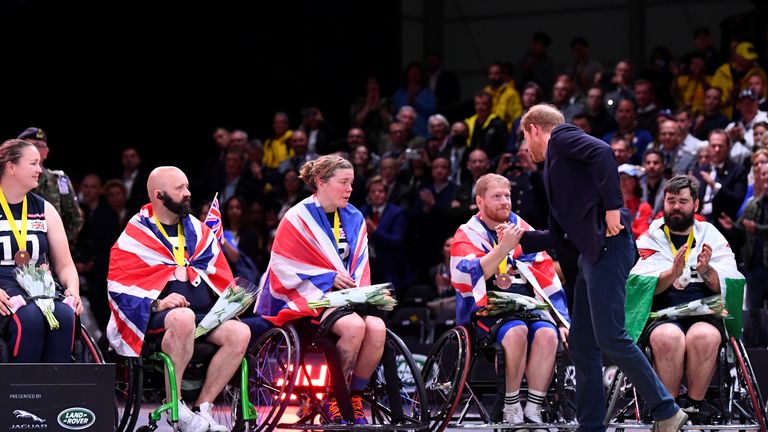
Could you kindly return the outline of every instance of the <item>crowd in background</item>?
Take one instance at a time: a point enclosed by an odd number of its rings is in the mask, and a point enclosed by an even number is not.
[[[768,223],[760,167],[768,163],[768,91],[761,58],[750,41],[732,41],[730,52],[719,53],[707,28],[696,28],[690,53],[672,53],[666,47],[655,47],[646,66],[619,59],[611,69],[591,56],[589,42],[578,36],[570,42],[573,58],[562,70],[548,54],[549,35],[535,33],[529,50],[518,63],[496,62],[487,67],[488,84],[480,89],[461,89],[456,75],[443,69],[440,55],[431,52],[423,65],[415,62],[406,66],[400,88],[385,92],[376,76],[370,76],[358,99],[350,101],[349,124],[332,125],[323,118],[322,107],[309,107],[298,113],[274,113],[272,132],[253,138],[242,129],[217,128],[212,134],[211,155],[201,172],[188,172],[198,217],[203,218],[217,193],[227,237],[249,264],[240,270],[256,277],[266,269],[275,228],[286,211],[310,193],[298,176],[302,164],[319,156],[336,152],[351,161],[355,172],[354,191],[349,201],[366,216],[373,283],[392,281],[402,302],[419,302],[454,296],[447,275],[450,236],[476,212],[474,183],[483,173],[494,172],[508,177],[512,185],[512,210],[538,230],[548,228],[548,207],[540,168],[532,162],[520,128],[520,117],[533,105],[547,101],[562,111],[567,121],[610,144],[616,157],[626,207],[634,214],[633,233],[639,237],[661,210],[664,180],[675,174],[691,175],[701,183],[699,216],[715,224],[728,238],[748,280],[748,307],[759,320],[768,278]],[[138,149],[128,148],[122,152],[122,170],[108,180],[91,173],[76,181],[82,227],[71,232],[75,260],[100,328],[107,327],[106,280],[109,250],[129,219],[148,200],[145,185],[150,167],[142,165]],[[470,112],[462,112],[462,94],[472,101]],[[56,151],[56,138],[51,136],[51,148]]]

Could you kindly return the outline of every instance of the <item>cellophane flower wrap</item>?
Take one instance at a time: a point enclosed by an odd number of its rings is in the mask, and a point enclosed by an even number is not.
[[[720,294],[669,307],[655,312],[650,313],[649,318],[654,320],[664,318],[675,318],[709,315],[721,316],[719,317],[728,318],[728,312],[725,306],[725,302]]]
[[[42,312],[48,324],[49,328],[53,330],[58,329],[60,325],[54,315],[54,299],[56,296],[56,291],[54,279],[47,264],[42,264],[39,266],[30,263],[25,265],[17,267],[15,271],[15,277],[20,286],[28,293],[30,297],[45,297],[43,298],[36,298],[34,302]]]
[[[202,336],[212,331],[222,323],[238,315],[254,303],[259,291],[257,286],[244,278],[238,277],[220,296],[209,312],[205,316],[198,325],[195,330],[195,338]]]
[[[508,312],[531,312],[537,310],[545,310],[549,309],[549,305],[536,299],[536,298],[515,293],[511,293],[495,291],[491,291],[487,293],[488,299],[486,306],[478,310],[477,315],[482,316],[490,316]]]
[[[362,304],[367,303],[386,311],[392,311],[397,304],[397,301],[391,294],[393,288],[391,283],[384,283],[367,286],[350,288],[326,293],[321,299],[314,301],[309,301],[308,306],[313,309],[324,307],[334,307],[343,306],[349,304]]]

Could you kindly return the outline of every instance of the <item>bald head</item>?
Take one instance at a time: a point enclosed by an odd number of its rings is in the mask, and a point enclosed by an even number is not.
[[[178,168],[171,166],[162,166],[154,169],[148,177],[147,188],[152,206],[158,216],[164,215],[167,217],[161,222],[168,222],[167,219],[171,219],[170,223],[174,222],[172,219],[185,216],[190,213],[191,209],[190,202],[189,182],[185,174]]]

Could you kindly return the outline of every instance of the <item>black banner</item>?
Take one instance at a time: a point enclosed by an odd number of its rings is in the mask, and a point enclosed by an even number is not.
[[[63,432],[74,431],[100,432],[114,430],[114,364],[3,364],[0,368],[0,431],[32,431]]]

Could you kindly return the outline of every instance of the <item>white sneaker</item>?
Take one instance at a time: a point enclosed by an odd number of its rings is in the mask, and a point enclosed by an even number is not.
[[[526,404],[524,412],[524,417],[527,423],[541,423],[543,422],[540,410],[541,406],[540,405]]]
[[[209,426],[209,431],[214,432],[228,432],[228,427],[218,424],[213,418],[211,414],[214,405],[208,402],[203,402],[199,407],[199,411],[198,415],[208,422]]]
[[[179,427],[182,432],[205,432],[209,430],[209,422],[198,414],[189,409],[183,401],[179,401]]]
[[[503,409],[503,418],[505,423],[510,424],[520,424],[524,423],[524,419],[523,410],[520,402],[512,405],[505,405]]]

